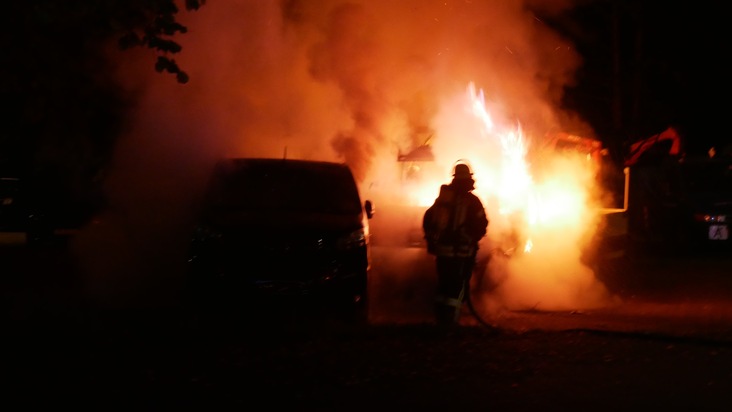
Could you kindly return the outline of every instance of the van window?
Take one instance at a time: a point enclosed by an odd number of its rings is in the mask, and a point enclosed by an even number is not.
[[[212,191],[208,197],[211,201],[210,207],[227,210],[307,212],[346,214],[360,213],[361,207],[357,186],[349,169],[341,165],[307,164],[295,161],[276,160],[268,162],[240,161],[233,164],[219,167],[211,187]]]

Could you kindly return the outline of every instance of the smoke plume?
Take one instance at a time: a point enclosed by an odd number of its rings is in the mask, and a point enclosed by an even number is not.
[[[180,272],[193,207],[213,160],[223,156],[259,156],[341,161],[351,165],[366,197],[380,195],[371,189],[381,188],[387,199],[397,169],[396,156],[428,141],[434,144],[435,154],[447,177],[452,161],[473,155],[466,125],[445,119],[471,82],[486,92],[486,103],[500,125],[520,124],[527,135],[540,135],[549,130],[563,130],[591,136],[593,130],[573,113],[561,110],[561,97],[582,61],[570,43],[551,30],[540,18],[567,11],[571,1],[322,0],[318,1],[292,0],[272,1],[216,0],[197,11],[179,16],[190,31],[178,40],[184,48],[175,60],[192,78],[185,86],[151,69],[154,56],[143,50],[119,53],[119,80],[140,98],[128,134],[120,143],[107,187],[112,208],[77,239],[81,258],[89,273],[91,293],[106,297],[158,278],[163,286]],[[466,141],[464,148],[450,142]]]

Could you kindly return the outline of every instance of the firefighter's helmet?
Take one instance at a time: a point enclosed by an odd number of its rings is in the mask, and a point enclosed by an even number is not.
[[[453,173],[453,177],[458,180],[463,179],[472,179],[473,174],[470,168],[467,164],[463,163],[459,163],[454,166]]]

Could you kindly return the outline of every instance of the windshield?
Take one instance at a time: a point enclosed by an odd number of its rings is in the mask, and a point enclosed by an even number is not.
[[[217,209],[251,211],[275,211],[347,214],[360,213],[361,209],[360,200],[355,182],[348,168],[337,164],[309,163],[290,161],[274,160],[269,162],[265,161],[239,162],[232,167],[222,167],[215,177],[209,195],[209,205]]]

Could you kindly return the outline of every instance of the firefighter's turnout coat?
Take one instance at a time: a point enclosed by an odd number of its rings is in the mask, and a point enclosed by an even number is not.
[[[429,253],[438,256],[461,257],[474,257],[478,249],[478,243],[487,233],[488,219],[482,203],[478,197],[471,192],[472,185],[467,189],[459,187],[454,181],[449,185],[442,185],[438,196],[432,206],[428,208],[424,215],[423,222],[423,228]]]
[[[436,256],[437,282],[437,294],[435,298],[435,314],[437,323],[445,325],[455,324],[459,318],[462,304],[466,296],[466,287],[469,283],[475,262],[479,240],[487,233],[488,219],[484,208],[478,197],[471,193],[474,187],[472,178],[455,178],[450,185],[442,185],[438,196],[434,203],[425,213],[423,220],[423,228],[428,247],[428,252]]]

